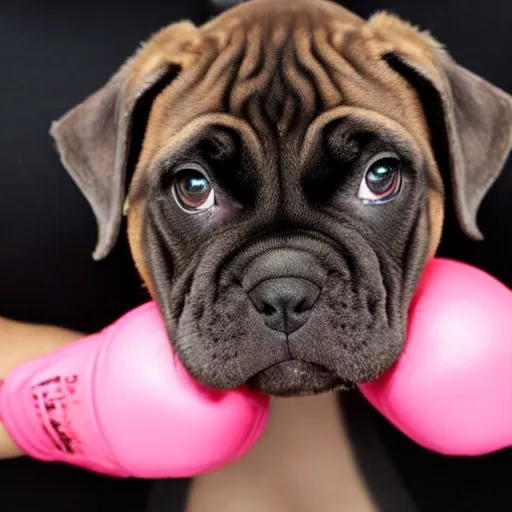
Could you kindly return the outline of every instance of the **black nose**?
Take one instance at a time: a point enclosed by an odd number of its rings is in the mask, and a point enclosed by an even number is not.
[[[261,313],[267,326],[272,329],[289,335],[300,328],[308,321],[311,310],[318,298],[320,290],[316,285],[307,280],[299,278],[274,278],[263,281],[250,292],[249,296],[257,311]]]

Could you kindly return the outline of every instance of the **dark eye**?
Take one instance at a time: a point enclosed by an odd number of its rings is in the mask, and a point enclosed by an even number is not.
[[[207,176],[200,166],[191,165],[182,168],[175,174],[173,185],[173,193],[179,205],[185,210],[189,212],[197,212],[207,210],[213,206],[215,202],[215,197],[213,188]]]
[[[386,202],[394,198],[399,190],[401,182],[401,174],[400,161],[394,156],[385,156],[383,155],[372,161],[366,171],[357,196],[365,202],[374,203]]]

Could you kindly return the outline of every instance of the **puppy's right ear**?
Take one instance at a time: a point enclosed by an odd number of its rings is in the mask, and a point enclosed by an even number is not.
[[[512,96],[456,63],[437,41],[428,34],[389,14],[380,13],[371,18],[370,25],[385,42],[382,56],[391,68],[398,73],[416,89],[423,104],[424,110],[431,129],[431,139],[445,183],[450,183],[457,217],[464,232],[473,239],[480,241],[483,237],[477,225],[477,213],[483,199],[504,168],[505,162],[512,148]]]
[[[110,80],[107,84],[61,118],[52,124],[50,132],[54,139],[63,164],[89,203],[96,217],[98,229],[98,237],[93,259],[100,260],[107,256],[115,245],[120,229],[126,184],[127,164],[136,165],[147,121],[153,101],[179,74],[181,70],[196,59],[200,50],[199,30],[189,22],[181,22],[164,29],[152,37]]]

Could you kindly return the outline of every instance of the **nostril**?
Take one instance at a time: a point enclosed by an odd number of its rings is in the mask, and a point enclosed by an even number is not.
[[[294,309],[294,312],[299,314],[305,312],[310,309],[312,308],[308,307],[307,302],[304,298],[303,300],[298,303]]]
[[[277,312],[276,308],[269,304],[264,304],[263,307],[262,311],[263,315],[268,316],[272,316]]]

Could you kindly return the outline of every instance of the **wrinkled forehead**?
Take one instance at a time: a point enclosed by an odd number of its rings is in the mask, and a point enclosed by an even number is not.
[[[341,107],[350,107],[353,115],[374,113],[407,131],[420,145],[428,139],[428,131],[419,98],[415,90],[385,62],[379,47],[382,43],[368,25],[341,8],[341,15],[337,17],[320,9],[300,8],[302,2],[294,9],[281,9],[278,13],[261,9],[261,1],[254,17],[232,15],[204,27],[204,49],[199,59],[182,73],[155,101],[148,124],[147,136],[150,153],[165,151],[193,136],[214,118],[242,131],[242,137],[251,136],[264,150],[271,151],[279,146],[296,153],[301,147],[312,124],[318,125],[320,119],[333,119],[325,113],[342,111]],[[278,9],[279,3],[269,2],[273,9]]]

